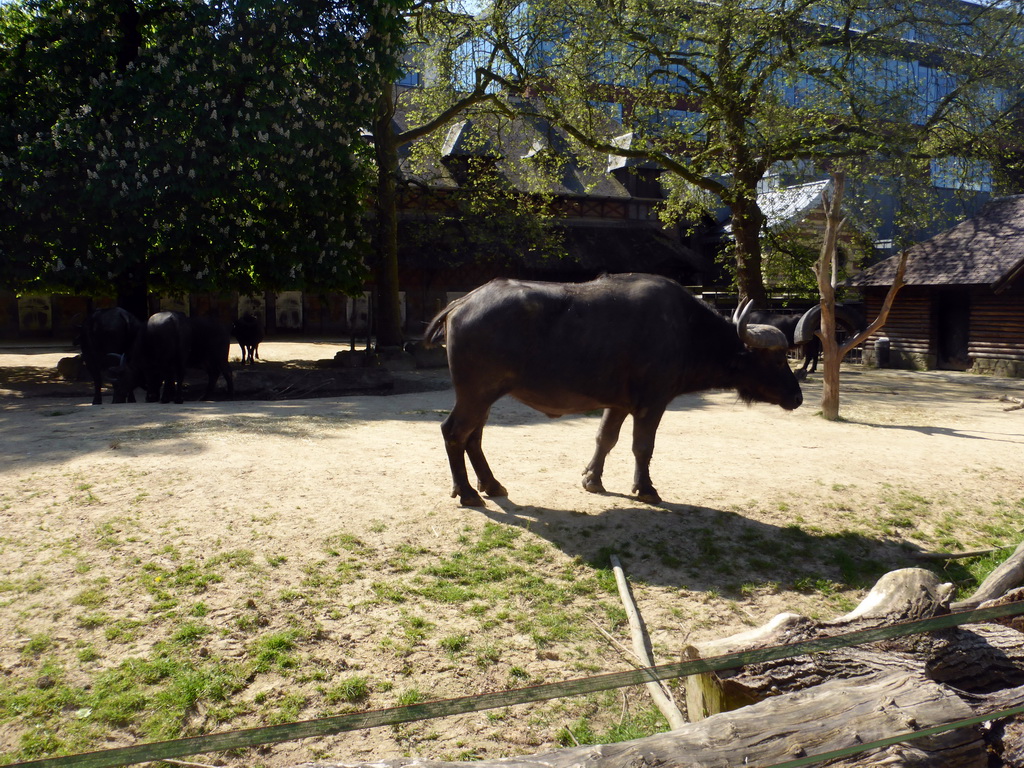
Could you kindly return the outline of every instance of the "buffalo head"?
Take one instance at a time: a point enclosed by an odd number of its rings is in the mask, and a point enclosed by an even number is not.
[[[803,400],[799,383],[790,366],[787,355],[788,341],[784,333],[774,326],[748,323],[753,304],[749,300],[734,312],[733,320],[738,336],[747,349],[738,365],[742,369],[738,379],[737,391],[742,399],[747,402],[761,401],[778,405],[787,410],[792,410],[800,406]]]

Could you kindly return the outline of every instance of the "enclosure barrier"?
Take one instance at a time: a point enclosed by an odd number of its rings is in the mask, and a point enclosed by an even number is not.
[[[1001,618],[1024,615],[1024,601],[1010,604],[950,614],[784,645],[567,681],[386,709],[111,749],[9,764],[7,768],[107,768],[328,735],[374,727],[400,724],[577,695],[671,679],[832,650]],[[776,764],[767,768],[796,768],[1006,717],[1024,712],[1021,706],[928,729],[900,734],[883,740]]]

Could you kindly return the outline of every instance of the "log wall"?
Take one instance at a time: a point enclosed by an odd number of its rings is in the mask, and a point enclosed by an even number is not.
[[[970,372],[1013,377],[1024,377],[1024,285],[1017,284],[997,293],[985,287],[977,287],[970,290],[970,306],[968,352],[971,362]],[[864,363],[879,366],[878,340],[889,339],[889,367],[917,369],[934,369],[937,365],[936,288],[907,285],[897,296],[886,324],[868,339],[864,346]],[[865,308],[868,319],[878,316],[885,294],[885,289],[870,288],[865,290]]]
[[[894,302],[885,325],[869,338],[864,344],[864,363],[872,365],[880,365],[877,355],[879,339],[889,339],[889,364],[881,363],[882,367],[906,368],[917,370],[934,368],[936,363],[935,349],[933,344],[934,332],[932,324],[930,291],[924,288],[906,286],[899,293]],[[865,289],[865,315],[870,320],[879,315],[887,289]]]

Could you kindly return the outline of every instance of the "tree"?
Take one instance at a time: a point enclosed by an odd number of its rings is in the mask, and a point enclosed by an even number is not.
[[[836,334],[836,298],[839,237],[846,220],[842,213],[842,207],[845,190],[845,174],[837,170],[832,176],[832,191],[824,193],[822,204],[826,221],[819,259],[814,266],[820,297],[820,328],[815,332],[821,341],[823,362],[822,417],[833,422],[839,418],[840,389],[840,365],[848,352],[863,342],[884,325],[897,294],[904,284],[903,277],[906,265],[907,251],[902,252],[893,281],[878,316],[862,331],[839,343]]]
[[[365,278],[363,208],[369,181],[359,129],[368,124],[381,83],[394,81],[401,35],[400,0],[256,0],[161,0],[25,0],[0,6],[0,188],[3,202],[0,212],[0,281],[10,286],[116,293],[121,303],[143,315],[147,291],[280,289],[285,287],[356,290]]]
[[[437,135],[458,119],[496,98],[498,50],[492,47],[479,62],[472,41],[488,38],[487,19],[474,17],[462,0],[426,0],[415,5],[407,12],[406,66],[412,72],[424,75],[419,88],[404,94],[410,122],[402,127],[395,120],[401,90],[394,87],[384,87],[377,99],[373,127],[373,140],[377,176],[375,206],[377,221],[377,242],[373,262],[377,296],[376,326],[377,344],[382,347],[398,347],[402,341],[399,300],[398,217],[400,175],[400,153],[404,147]],[[482,198],[467,187],[471,197],[462,201],[462,210],[479,207]],[[504,208],[505,214],[518,207]]]
[[[738,0],[705,3],[692,0],[610,0],[589,4],[566,0],[536,0],[525,13],[514,0],[496,0],[490,13],[520,20],[492,28],[513,32],[493,41],[516,76],[505,83],[517,93],[531,96],[528,108],[557,122],[601,161],[610,154],[653,161],[665,169],[673,198],[667,212],[680,216],[724,206],[731,214],[735,275],[741,295],[763,303],[766,298],[761,266],[761,235],[766,220],[757,200],[758,186],[780,169],[796,177],[819,175],[838,160],[861,158],[876,165],[869,175],[911,181],[926,180],[932,158],[1004,159],[1014,118],[1020,113],[1020,4],[980,4],[900,3],[882,8],[866,0],[801,0],[767,5]]]

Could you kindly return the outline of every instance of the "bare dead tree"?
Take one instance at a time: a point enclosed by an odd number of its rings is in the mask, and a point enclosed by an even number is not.
[[[824,193],[822,203],[825,216],[825,231],[819,259],[815,265],[820,297],[820,328],[817,332],[822,344],[823,366],[822,417],[833,422],[839,418],[840,388],[840,365],[847,353],[868,338],[884,325],[898,292],[903,286],[907,255],[905,249],[901,254],[893,282],[886,296],[878,316],[862,331],[840,344],[836,337],[836,291],[839,237],[846,220],[841,211],[845,187],[845,174],[839,170],[832,174],[832,191]]]

